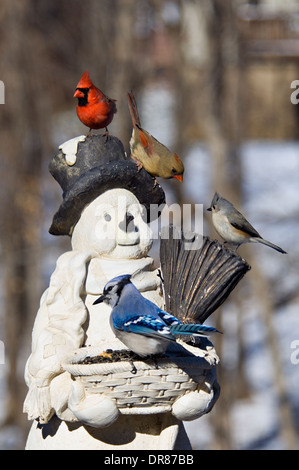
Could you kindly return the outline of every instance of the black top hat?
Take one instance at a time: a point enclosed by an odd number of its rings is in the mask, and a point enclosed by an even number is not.
[[[110,189],[121,188],[131,191],[147,210],[148,221],[151,203],[160,205],[165,203],[165,195],[161,186],[155,183],[153,177],[142,168],[139,172],[136,164],[131,158],[127,158],[122,144],[120,140],[112,136],[106,141],[104,137],[100,135],[86,136],[85,141],[79,142],[75,162],[72,166],[67,162],[65,154],[60,150],[52,159],[49,166],[49,171],[63,189],[63,201],[53,218],[49,232],[54,235],[71,235],[73,228],[78,221],[84,208],[101,194]]]

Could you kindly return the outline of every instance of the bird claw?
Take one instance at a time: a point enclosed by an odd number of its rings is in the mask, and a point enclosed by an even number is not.
[[[148,359],[152,360],[154,364],[155,368],[155,369],[159,369],[159,362],[158,364],[159,359],[165,357],[165,356],[162,352],[161,354],[157,353],[159,354],[152,354],[148,356]]]
[[[143,167],[142,163],[138,161],[136,161],[136,165],[137,165],[138,172],[140,172]]]
[[[152,355],[151,358],[153,360],[155,367],[155,369],[159,369],[158,358],[159,360],[159,355]]]
[[[161,269],[158,269],[157,277],[160,278],[160,279],[162,283],[163,285],[164,283],[164,279],[163,278]]]
[[[132,154],[131,157],[135,162],[137,166],[138,172],[140,172],[143,167],[142,163]]]
[[[133,361],[134,360],[131,360],[129,361],[132,367],[131,372],[131,373],[135,375],[137,373],[137,369]]]
[[[109,132],[107,127],[106,126],[106,130],[104,134],[103,133],[103,137],[105,137],[105,144],[107,142],[110,136]]]

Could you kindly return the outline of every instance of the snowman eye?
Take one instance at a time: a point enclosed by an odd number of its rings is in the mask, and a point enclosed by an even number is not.
[[[111,215],[107,213],[105,213],[104,216],[105,221],[109,222],[110,220],[111,222]]]

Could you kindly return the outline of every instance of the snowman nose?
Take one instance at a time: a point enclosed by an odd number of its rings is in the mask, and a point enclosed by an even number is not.
[[[126,233],[131,232],[138,232],[138,227],[136,227],[133,221],[134,221],[134,216],[131,214],[127,212],[124,217],[123,222],[122,220],[119,224],[119,229]]]

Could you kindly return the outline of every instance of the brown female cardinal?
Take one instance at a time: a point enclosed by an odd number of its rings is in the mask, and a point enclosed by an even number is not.
[[[171,178],[175,178],[181,182],[183,181],[184,165],[176,153],[171,153],[169,149],[157,140],[145,130],[141,128],[139,116],[135,99],[133,93],[129,91],[128,96],[128,102],[133,128],[132,136],[130,142],[131,156],[137,163],[139,169],[143,168],[154,177]]]
[[[117,111],[115,102],[116,100],[109,98],[97,88],[93,84],[87,71],[85,71],[77,85],[74,97],[79,99],[76,110],[78,117],[82,123],[91,129],[100,129],[105,128],[106,130],[105,134],[107,139],[109,135],[107,127],[111,122],[114,116]]]

